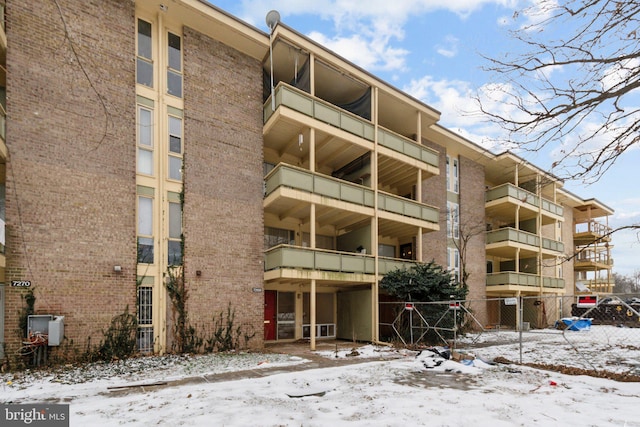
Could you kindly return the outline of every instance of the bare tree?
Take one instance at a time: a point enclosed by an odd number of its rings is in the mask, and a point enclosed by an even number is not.
[[[452,238],[454,247],[458,249],[460,262],[460,283],[463,287],[468,288],[467,282],[471,273],[468,268],[468,254],[471,249],[472,239],[476,238],[480,238],[480,245],[484,248],[484,235],[486,231],[486,226],[484,214],[483,210],[471,209],[463,209],[462,212],[453,212],[447,208],[447,216],[452,224],[453,228],[458,228],[451,233],[458,238]]]
[[[511,32],[513,39],[525,48],[522,54],[508,53],[499,58],[485,58],[490,62],[486,69],[493,73],[498,82],[477,97],[482,111],[507,131],[508,140],[524,150],[538,151],[546,147],[559,147],[552,171],[560,177],[588,181],[596,180],[614,164],[618,158],[640,141],[640,108],[632,98],[637,96],[640,83],[640,0],[542,0],[532,7],[514,14],[514,21],[525,16],[532,22]],[[498,101],[501,108],[493,107]]]

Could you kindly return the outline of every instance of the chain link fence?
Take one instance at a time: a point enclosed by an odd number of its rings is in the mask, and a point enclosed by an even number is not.
[[[467,353],[485,360],[503,360],[579,372],[585,370],[622,375],[640,376],[640,295],[587,296],[533,296],[460,301],[422,302],[380,302],[380,334],[381,340],[417,347],[430,346],[447,346],[461,353]]]

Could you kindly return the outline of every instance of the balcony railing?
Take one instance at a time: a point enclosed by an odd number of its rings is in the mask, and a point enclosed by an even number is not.
[[[508,271],[506,272],[502,272],[487,274],[486,282],[487,286],[508,285],[512,285],[532,287],[540,287],[540,276],[533,274],[512,272]],[[542,283],[544,288],[564,288],[565,284],[562,278],[542,277]]]
[[[604,278],[599,278],[595,279],[579,279],[578,281],[582,282],[588,288],[590,292],[600,292],[611,293],[615,284],[613,279],[609,280]]]
[[[491,231],[486,233],[486,243],[489,244],[508,241],[515,242],[539,248],[540,243],[540,239],[538,235],[508,227]],[[542,238],[542,248],[558,252],[564,252],[564,243],[546,238]]]
[[[279,245],[265,251],[264,259],[265,257],[264,267],[265,271],[287,268],[339,272],[349,273],[374,274],[374,258],[370,255],[314,249],[287,245]]]
[[[374,141],[374,128],[373,124],[362,118],[325,101],[313,97],[307,93],[287,85],[283,83],[279,83],[275,90],[275,106],[276,110],[281,104],[301,113],[370,141]],[[263,119],[265,124],[273,113],[270,97],[264,104]]]
[[[284,164],[280,164],[265,177],[265,195],[269,195],[280,186],[296,189],[323,196],[368,207],[374,207],[374,192],[369,188],[325,175],[310,172],[310,171],[289,165]]]
[[[503,198],[510,197],[531,205],[536,208],[540,207],[542,210],[557,216],[563,216],[563,207],[546,199],[540,197],[530,192],[512,184],[504,184],[489,190],[485,193],[485,201],[489,202]]]
[[[438,224],[439,220],[439,209],[422,203],[387,193],[379,192],[378,195],[378,209],[429,222]]]
[[[438,168],[439,164],[439,160],[438,153],[434,150],[428,148],[419,144],[412,140],[380,127],[378,129],[378,142],[380,145],[401,153],[413,158],[421,160],[426,163],[435,167]]]
[[[318,173],[314,173],[304,169],[284,164],[280,164],[265,177],[265,195],[269,195],[280,186],[296,189],[334,199],[369,207],[374,207],[374,191],[366,187]],[[395,195],[379,192],[378,197],[378,209],[437,224],[439,220],[439,210],[434,207]]]
[[[375,138],[375,128],[371,122],[323,100],[316,98],[305,92],[280,82],[275,90],[275,109],[282,105],[308,116],[357,136],[373,142]],[[437,152],[410,139],[385,129],[378,128],[378,141],[381,145],[438,168],[439,160]],[[270,98],[265,103],[263,109],[263,123],[267,122],[274,112]]]
[[[379,263],[378,267],[380,275],[384,275],[392,271],[399,269],[409,269],[419,263],[417,261],[392,258],[379,257]]]
[[[584,223],[579,223],[575,225],[575,234],[588,233],[593,234],[598,236],[602,236],[609,235],[612,231],[611,227],[605,225],[594,220],[590,220]]]
[[[610,257],[607,252],[592,250],[594,249],[582,249],[577,255],[576,262],[585,262],[603,264],[613,266],[613,258]]]

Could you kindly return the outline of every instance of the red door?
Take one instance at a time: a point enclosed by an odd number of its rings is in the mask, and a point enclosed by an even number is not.
[[[265,300],[264,305],[264,341],[271,341],[276,339],[276,321],[277,295],[277,291],[272,291],[266,290],[264,293]]]

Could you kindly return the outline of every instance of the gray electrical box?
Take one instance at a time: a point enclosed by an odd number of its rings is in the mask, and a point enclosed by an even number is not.
[[[64,316],[56,316],[48,322],[48,346],[59,346],[64,338]]]
[[[49,332],[49,321],[53,320],[53,315],[29,315],[27,325],[27,337],[38,333],[47,335]]]

